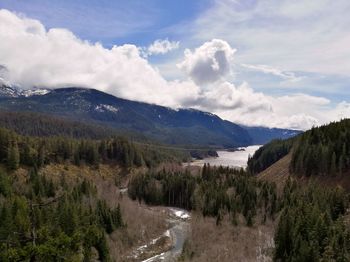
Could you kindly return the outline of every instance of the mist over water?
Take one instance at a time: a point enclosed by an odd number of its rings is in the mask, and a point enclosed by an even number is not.
[[[243,147],[239,148],[244,150],[232,152],[226,151],[217,151],[217,152],[219,156],[217,157],[205,158],[202,160],[196,160],[191,163],[191,165],[196,165],[201,166],[205,164],[206,163],[210,164],[212,166],[220,166],[241,167],[245,168],[247,166],[247,162],[249,155],[252,156],[255,152],[257,150],[262,146],[260,145],[252,145],[254,146]]]

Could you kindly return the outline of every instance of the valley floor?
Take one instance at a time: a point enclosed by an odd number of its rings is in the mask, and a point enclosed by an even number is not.
[[[243,261],[247,262],[264,261],[272,261],[272,256],[274,245],[273,238],[275,225],[278,223],[275,221],[268,221],[264,224],[260,224],[249,227],[242,225],[233,226],[228,217],[224,220],[221,225],[217,226],[216,223],[215,218],[204,217],[200,214],[194,213],[192,214],[191,227],[191,234],[184,248],[183,261]]]
[[[64,176],[68,180],[73,181],[83,176],[91,180],[96,184],[99,196],[113,206],[120,204],[122,210],[123,218],[127,223],[127,228],[117,230],[108,237],[111,257],[118,258],[117,261],[172,261],[181,254],[183,244],[185,248],[180,260],[189,261],[272,261],[271,256],[274,245],[273,238],[276,221],[268,221],[264,224],[258,223],[252,227],[247,227],[242,220],[238,226],[233,226],[227,216],[218,227],[214,218],[204,217],[200,213],[192,212],[190,221],[187,215],[183,217],[176,216],[179,210],[165,207],[153,207],[131,200],[127,195],[125,188],[129,174],[124,174],[122,169],[105,165],[100,165],[99,169],[84,166],[80,167],[72,165],[49,165],[41,170],[41,174],[49,174],[54,179]],[[24,175],[24,170],[17,170],[17,175]]]
[[[110,255],[117,261],[140,261],[154,255],[155,252],[159,253],[169,249],[171,245],[167,237],[163,243],[157,243],[156,250],[149,251],[149,254],[143,254],[137,257],[134,256],[134,252],[138,247],[146,245],[166,232],[168,228],[168,214],[164,212],[164,208],[150,208],[143,204],[130,200],[124,189],[127,182],[128,173],[116,166],[102,165],[97,169],[85,166],[78,167],[73,165],[49,165],[40,170],[40,174],[50,174],[50,177],[57,180],[64,176],[66,180],[72,182],[82,177],[87,178],[97,186],[98,195],[103,199],[111,206],[115,206],[120,204],[124,220],[127,224],[126,228],[115,230],[108,238],[108,242],[110,249]],[[16,171],[17,175],[21,176],[25,175],[26,171],[22,169]],[[136,172],[136,170],[131,170],[131,172]]]

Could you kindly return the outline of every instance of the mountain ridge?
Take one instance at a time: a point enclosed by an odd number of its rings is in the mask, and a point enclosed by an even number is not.
[[[274,138],[289,138],[299,131],[284,129],[272,129],[260,127],[245,127],[220,118],[214,114],[194,109],[174,109],[167,107],[124,99],[93,89],[70,87],[50,90],[43,89],[20,91],[14,92],[15,88],[2,85],[0,95],[0,109],[19,112],[28,111],[64,117],[83,122],[91,122],[129,132],[137,132],[151,139],[168,144],[199,145],[218,148],[226,148],[250,145],[256,143],[264,144]],[[9,91],[8,95],[5,91]]]

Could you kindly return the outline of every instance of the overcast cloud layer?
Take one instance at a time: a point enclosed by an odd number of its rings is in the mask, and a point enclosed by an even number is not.
[[[350,105],[345,101],[333,106],[328,99],[299,93],[284,96],[274,97],[255,91],[249,85],[249,79],[239,85],[235,85],[229,81],[235,73],[233,69],[236,53],[240,52],[223,39],[208,39],[193,50],[186,49],[181,62],[177,63],[177,67],[184,72],[185,78],[172,81],[166,80],[161,74],[158,69],[150,64],[141,48],[134,45],[126,44],[108,49],[97,43],[92,43],[80,39],[67,29],[54,28],[47,30],[41,22],[18,15],[6,10],[0,10],[0,64],[6,68],[0,69],[0,77],[9,82],[24,88],[40,87],[55,88],[74,86],[94,88],[123,98],[168,106],[175,108],[182,107],[191,107],[215,113],[224,118],[235,122],[250,125],[304,129],[334,120],[350,116]],[[298,76],[291,72],[282,71],[265,65],[251,65],[249,59],[246,63],[240,61],[242,66],[250,70],[256,70],[282,77],[287,81],[298,81]],[[147,50],[148,55],[164,54],[179,47],[179,42],[166,40],[156,40]]]

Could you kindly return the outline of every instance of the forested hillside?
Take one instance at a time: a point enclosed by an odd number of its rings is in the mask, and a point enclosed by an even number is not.
[[[172,154],[181,160],[183,159],[192,157],[198,159],[210,156],[217,156],[216,151],[207,147],[202,147],[198,146],[194,148],[190,145],[172,146],[160,144],[137,133],[129,132],[124,132],[120,130],[91,123],[87,124],[69,119],[70,118],[57,117],[38,113],[26,112],[14,112],[0,111],[0,126],[13,131],[20,135],[39,137],[60,137],[80,139],[105,140],[117,137],[121,137],[130,140],[140,148],[145,148],[152,151],[159,151],[161,156],[163,154],[167,155]]]
[[[0,129],[0,162],[5,164],[9,170],[16,170],[20,165],[40,167],[52,163],[62,163],[69,162],[76,165],[87,164],[96,166],[100,163],[108,162],[118,164],[126,167],[139,166],[153,166],[165,161],[182,161],[187,155],[181,151],[153,148],[146,146],[138,146],[121,137],[99,140],[76,139],[64,137],[41,137],[21,136],[12,131],[5,129]]]
[[[345,211],[349,208],[349,195],[343,190],[339,188],[326,188],[312,183],[302,187],[292,180],[288,180],[284,188],[280,204],[282,209],[275,235],[275,240],[274,261],[350,261],[350,234],[348,216]]]
[[[101,261],[118,260],[118,255],[111,256],[111,241],[113,232],[120,231],[119,236],[124,239],[130,239],[125,230],[131,220],[126,219],[123,210],[118,204],[112,205],[99,195],[95,183],[99,180],[106,186],[102,195],[115,194],[115,188],[109,183],[117,183],[117,180],[105,181],[100,169],[102,165],[111,165],[115,168],[145,167],[141,171],[131,174],[127,172],[128,194],[133,200],[150,205],[177,207],[186,209],[201,217],[213,219],[217,229],[228,224],[232,230],[244,227],[254,230],[266,224],[275,225],[275,248],[271,254],[275,261],[315,261],[348,261],[350,252],[350,234],[347,222],[349,203],[349,194],[340,188],[322,188],[313,184],[301,187],[291,180],[287,182],[282,192],[278,192],[275,184],[261,180],[242,169],[234,169],[226,167],[213,167],[206,165],[197,173],[184,168],[170,169],[155,167],[161,163],[178,161],[184,155],[175,152],[135,145],[122,138],[113,138],[97,140],[62,137],[39,137],[23,136],[6,129],[0,129],[0,229],[1,261],[58,261],[62,260],[75,261],[87,261],[97,258]],[[270,153],[259,152],[260,159],[275,159],[274,156],[287,154],[295,144],[294,140],[277,141],[268,146]],[[181,259],[194,261],[201,256],[197,235],[190,235],[185,243]],[[53,176],[51,172],[39,173],[49,165],[53,167],[61,165],[66,169],[70,165],[79,167],[75,173],[71,173],[69,181],[60,171]],[[93,178],[78,173],[87,166],[99,174]],[[140,229],[135,234],[136,238],[142,237]],[[210,238],[207,243],[210,251]]]
[[[350,261],[350,236],[348,214],[349,202],[349,194],[346,190],[349,179],[347,177],[350,166],[350,120],[346,119],[341,121],[312,129],[296,137],[286,140],[276,140],[260,148],[248,162],[248,169],[250,173],[257,174],[270,166],[268,176],[273,175],[276,181],[278,176],[271,173],[276,162],[288,154],[284,173],[288,173],[296,179],[289,179],[285,185],[280,200],[281,209],[279,221],[276,231],[275,238],[276,247],[274,253],[274,261]],[[313,177],[311,180],[305,180],[304,177]],[[328,181],[326,187],[324,181]]]
[[[14,95],[1,95],[1,91],[8,93],[5,85],[0,87],[0,109],[12,112],[34,112],[54,116],[69,118],[75,121],[97,125],[116,130],[121,134],[126,133],[131,133],[135,136],[165,144],[195,146],[218,148],[229,148],[250,145],[254,143],[265,143],[274,138],[287,138],[295,135],[298,131],[282,129],[272,129],[260,127],[244,127],[221,118],[214,114],[189,108],[174,109],[167,107],[128,100],[116,97],[98,90],[73,87],[50,90],[40,93],[36,93],[37,90],[32,90],[31,95],[20,94]]]
[[[98,194],[93,180],[106,179],[102,176],[94,178],[81,175],[80,171],[66,175],[62,172],[57,176],[49,172],[44,175],[39,171],[50,165],[52,169],[64,165],[64,172],[70,166],[79,166],[82,170],[88,167],[100,174],[100,165],[104,164],[112,165],[115,170],[142,167],[152,167],[165,162],[179,162],[184,155],[180,152],[152,148],[136,145],[123,138],[113,138],[100,140],[82,139],[77,139],[65,137],[36,137],[19,135],[13,131],[1,128],[0,135],[0,261],[89,261],[97,258],[101,261],[111,261],[107,236],[116,230],[128,226],[123,219],[121,208],[117,205],[113,206]],[[116,179],[114,174],[108,183],[116,183]]]
[[[0,111],[0,127],[12,130],[21,135],[38,136],[60,136],[74,138],[97,139],[101,139],[111,137],[117,135],[117,131],[113,129],[91,124],[85,124],[77,121],[35,113],[25,112],[16,112]]]
[[[250,156],[247,163],[248,169],[252,174],[258,173],[264,170],[271,165],[289,153],[292,147],[293,143],[293,138],[286,140],[275,140],[265,145],[257,150],[251,158]]]
[[[1,200],[0,207],[0,261],[90,261],[93,254],[92,247],[96,250],[101,261],[109,261],[110,257],[105,235],[111,233],[115,230],[125,226],[119,206],[111,208],[102,200],[97,197],[95,186],[84,179],[74,184],[68,183],[63,179],[60,183],[54,183],[50,178],[38,175],[36,169],[32,168],[24,182],[19,183],[18,178],[12,177],[4,173],[0,173],[0,196]]]
[[[346,119],[339,122],[332,123],[328,125],[317,128],[313,128],[298,139],[294,145],[292,159],[290,167],[291,172],[296,174],[309,176],[312,175],[329,175],[333,176],[340,175],[344,172],[348,171],[350,167],[350,120]]]
[[[321,175],[326,176],[333,176],[340,175],[349,170],[350,166],[350,120],[346,119],[341,121],[332,123],[328,125],[313,128],[306,132],[288,140],[276,140],[260,148],[248,162],[248,168],[251,173],[256,174],[265,169],[289,153],[292,155],[289,169],[291,173],[301,176]]]
[[[24,96],[12,97],[4,97],[0,98],[0,109],[19,112],[28,111],[69,118],[78,121],[93,123],[111,128],[117,129],[121,132],[130,132],[144,135],[148,138],[166,144],[189,145],[214,146],[221,147],[225,146],[232,147],[249,144],[251,139],[246,131],[238,125],[222,119],[215,115],[208,113],[192,109],[184,109],[174,110],[170,108],[161,106],[122,99],[94,89],[88,89],[73,87],[51,90],[43,95]]]
[[[343,175],[348,169],[349,121],[343,121],[311,130],[297,137],[286,140],[276,140],[260,148],[248,162],[249,171],[204,165],[198,174],[182,168],[173,170],[155,168],[163,162],[179,162],[188,156],[187,152],[132,143],[122,137],[108,137],[97,140],[84,138],[99,133],[92,127],[86,130],[80,124],[70,127],[64,119],[59,129],[44,137],[43,132],[52,128],[53,124],[50,118],[32,115],[39,127],[28,132],[40,132],[41,136],[20,135],[11,130],[0,128],[0,244],[3,251],[0,256],[0,261],[19,261],[29,259],[40,261],[58,260],[62,257],[67,260],[86,261],[96,256],[102,261],[110,261],[110,234],[127,226],[128,221],[124,218],[122,209],[117,205],[109,205],[97,192],[96,186],[92,180],[80,175],[78,179],[67,181],[65,175],[59,178],[41,174],[40,170],[49,165],[69,165],[92,168],[98,171],[100,165],[112,165],[124,168],[144,167],[143,171],[128,175],[128,194],[131,199],[145,204],[183,208],[214,220],[217,227],[230,223],[232,229],[242,226],[253,229],[267,223],[275,226],[275,248],[272,255],[275,261],[318,261],[348,261],[350,252],[350,235],[347,222],[349,203],[349,193],[339,188],[322,188],[315,184],[299,186],[292,179],[287,182],[282,192],[277,191],[276,185],[250,175],[263,170],[287,154],[291,154],[290,170],[298,166],[298,171],[293,171],[300,175]],[[181,257],[185,260],[195,260],[200,253],[196,238],[189,236]],[[5,123],[14,129],[23,126],[22,134],[26,134],[25,125],[14,119],[21,119],[22,114],[16,114],[13,119],[3,116]],[[13,175],[17,170],[26,170],[26,176]],[[25,122],[32,118],[23,113]],[[62,132],[63,136],[54,136],[55,132]]]

